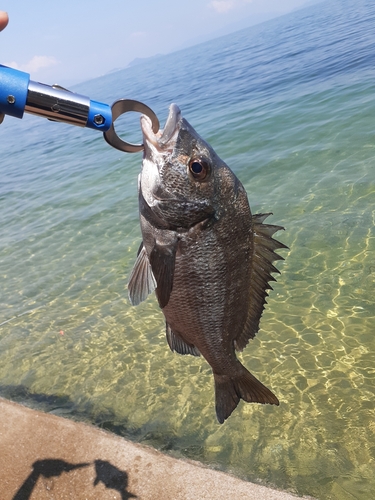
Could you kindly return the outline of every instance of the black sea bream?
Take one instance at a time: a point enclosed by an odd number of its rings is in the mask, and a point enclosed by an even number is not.
[[[236,357],[235,351],[241,351],[256,334],[267,297],[268,282],[275,279],[270,274],[278,271],[271,262],[282,258],[275,253],[276,248],[287,248],[283,244],[273,239],[272,235],[283,227],[263,223],[268,214],[252,215],[244,187],[230,169],[182,116],[178,107],[172,103],[164,130],[154,135],[149,118],[142,116],[141,121],[145,149],[142,169],[139,179],[139,197],[140,221],[143,240],[129,282],[129,297],[133,305],[139,304],[154,290],[166,320],[166,337],[171,350],[181,354],[202,355],[211,366],[215,382],[216,414],[220,424],[229,417],[241,399],[248,402],[279,404],[277,397],[248,371]]]

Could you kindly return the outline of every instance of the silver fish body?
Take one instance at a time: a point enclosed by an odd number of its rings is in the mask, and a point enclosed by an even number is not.
[[[262,223],[269,214],[252,215],[244,187],[229,168],[181,115],[179,108],[172,104],[163,133],[153,134],[150,120],[142,115],[141,120],[145,149],[139,188],[140,221],[143,240],[129,282],[129,297],[133,305],[139,304],[154,290],[166,320],[166,336],[171,350],[183,354],[202,355],[210,365],[214,374],[217,418],[220,423],[230,416],[240,400],[279,405],[277,397],[250,373],[237,359],[235,350],[241,351],[258,330],[260,318],[266,302],[268,283],[273,280],[271,273],[278,272],[271,262],[282,258],[274,252],[278,248],[287,248],[271,236],[283,227]]]

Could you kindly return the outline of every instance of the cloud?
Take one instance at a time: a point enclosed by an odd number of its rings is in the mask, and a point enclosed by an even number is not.
[[[209,6],[215,10],[218,14],[224,13],[241,6],[241,5],[250,3],[253,1],[251,0],[212,0],[209,4]]]
[[[25,64],[20,65],[13,61],[9,63],[5,63],[5,65],[24,72],[29,73],[36,73],[40,70],[49,67],[54,66],[59,63],[56,58],[49,56],[34,56],[30,61]]]
[[[234,8],[236,2],[233,0],[211,0],[210,5],[216,12],[220,13],[224,13]]]

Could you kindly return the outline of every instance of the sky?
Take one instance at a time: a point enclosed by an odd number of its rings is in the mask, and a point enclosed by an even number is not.
[[[8,27],[0,34],[0,63],[30,73],[32,80],[48,84],[56,83],[67,86],[103,75],[117,68],[124,68],[136,58],[144,58],[159,54],[166,54],[266,20],[319,1],[295,0],[134,0],[66,0],[59,2],[40,0],[0,0],[0,9],[8,12],[10,20]]]

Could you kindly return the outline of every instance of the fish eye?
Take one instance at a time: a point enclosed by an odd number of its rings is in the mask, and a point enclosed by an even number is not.
[[[189,170],[194,179],[200,181],[204,180],[207,176],[210,170],[209,165],[207,161],[201,158],[194,158],[190,160],[189,165]]]

